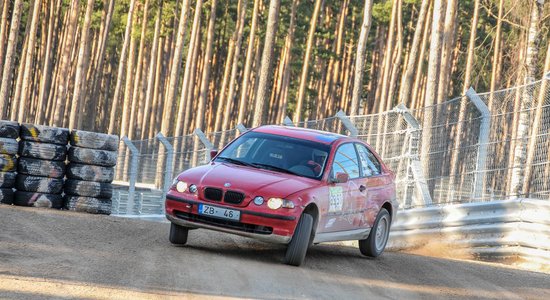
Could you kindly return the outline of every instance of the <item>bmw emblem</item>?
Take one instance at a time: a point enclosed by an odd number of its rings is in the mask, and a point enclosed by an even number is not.
[[[231,185],[229,182],[226,182],[224,185],[224,187],[228,188],[232,186]]]

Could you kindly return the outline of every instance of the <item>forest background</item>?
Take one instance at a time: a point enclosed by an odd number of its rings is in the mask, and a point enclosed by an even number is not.
[[[450,97],[463,95],[471,85],[478,91],[493,91],[534,81],[550,70],[550,6],[543,0],[343,0],[339,1],[319,0],[170,0],[3,0],[0,4],[0,118],[4,119],[119,134],[134,139],[150,139],[159,131],[168,136],[187,135],[197,127],[210,132],[233,128],[241,122],[248,127],[268,123],[281,123],[285,115],[297,122],[333,116],[340,109],[352,115],[384,112],[400,102],[413,109],[441,103]]]

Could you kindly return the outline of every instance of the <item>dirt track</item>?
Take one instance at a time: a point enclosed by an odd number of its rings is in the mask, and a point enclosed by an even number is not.
[[[389,252],[375,260],[362,257],[357,249],[332,245],[316,245],[308,253],[305,265],[299,268],[281,264],[284,248],[239,237],[201,230],[191,231],[188,245],[181,247],[172,246],[167,240],[169,224],[39,209],[0,206],[0,298],[20,299],[37,298],[135,299],[142,298],[214,298],[218,296],[246,298],[373,299],[383,298],[388,299],[478,298],[489,299],[550,299],[550,275],[546,274],[502,268],[492,265],[420,256],[395,252]]]

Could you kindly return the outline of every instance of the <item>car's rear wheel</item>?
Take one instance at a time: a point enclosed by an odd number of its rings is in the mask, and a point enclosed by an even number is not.
[[[183,245],[187,243],[188,235],[188,228],[172,223],[171,224],[170,233],[169,237],[169,241],[173,244],[179,245]]]
[[[359,240],[359,248],[362,254],[366,256],[372,257],[376,257],[382,254],[386,246],[388,240],[391,222],[391,218],[389,213],[386,209],[382,208],[378,215],[372,228],[368,238],[363,240]]]
[[[303,214],[300,219],[297,225],[296,229],[287,249],[284,262],[289,265],[300,266],[304,261],[309,244],[312,231],[313,223],[313,217],[308,214]]]

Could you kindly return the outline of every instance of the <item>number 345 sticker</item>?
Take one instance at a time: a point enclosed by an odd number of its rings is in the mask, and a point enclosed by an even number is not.
[[[331,212],[342,211],[343,205],[343,199],[344,197],[343,192],[343,188],[338,186],[336,187],[329,187],[329,212]]]

